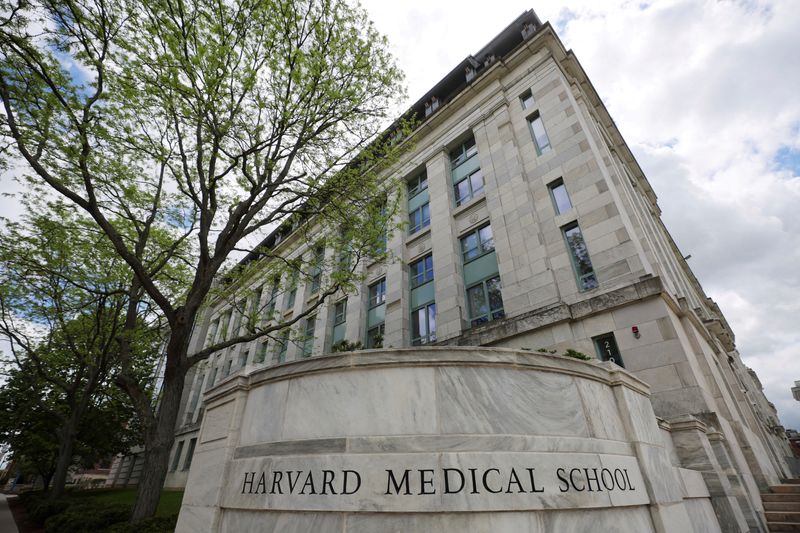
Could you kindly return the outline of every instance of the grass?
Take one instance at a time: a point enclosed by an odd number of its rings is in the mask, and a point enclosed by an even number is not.
[[[115,504],[119,503],[133,506],[136,496],[136,488],[126,489],[103,489],[80,491],[71,491],[67,493],[69,498],[82,499],[91,499],[99,503]],[[166,516],[175,515],[179,512],[183,496],[183,491],[173,490],[163,490],[160,499],[158,507],[156,512],[156,516]]]

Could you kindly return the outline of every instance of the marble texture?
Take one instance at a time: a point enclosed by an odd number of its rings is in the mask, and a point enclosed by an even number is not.
[[[592,435],[598,438],[625,441],[626,437],[625,428],[620,416],[612,390],[607,386],[594,381],[584,380],[576,380],[576,385],[580,394]]]
[[[282,429],[286,406],[286,399],[289,385],[289,381],[278,381],[265,386],[257,386],[250,391],[244,411],[242,429],[240,437],[240,445],[245,445],[271,441],[282,440]]]
[[[209,407],[205,413],[199,442],[202,444],[216,440],[226,438],[230,433],[232,417],[234,413],[235,405],[233,400],[213,407]]]
[[[344,521],[344,515],[337,513],[305,513],[259,512],[236,510],[225,510],[222,517],[220,532],[227,533],[258,532],[265,533],[341,533]]]
[[[442,433],[532,434],[590,436],[587,420],[579,398],[575,393],[575,383],[573,377],[559,374],[525,371],[503,368],[469,367],[443,367],[437,369],[436,377],[438,417]]]
[[[718,523],[712,506],[709,500],[701,498],[696,499],[690,499],[683,501],[692,523],[693,529],[693,533],[723,533]]]

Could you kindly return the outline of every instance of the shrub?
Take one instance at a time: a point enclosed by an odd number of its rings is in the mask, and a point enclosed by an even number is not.
[[[126,504],[105,504],[101,505],[93,502],[72,503],[63,513],[52,516],[45,521],[45,533],[61,533],[65,532],[78,533],[95,533],[105,530],[108,526],[121,522],[125,522],[130,518],[131,507]]]
[[[125,522],[112,525],[106,531],[106,533],[171,533],[175,530],[178,516],[175,515],[164,517],[155,517],[140,521],[134,524]]]
[[[52,500],[54,501],[47,500],[45,495],[40,495],[37,497],[29,497],[22,501],[24,505],[29,518],[38,524],[43,524],[49,517],[57,515],[65,511],[70,506],[70,502],[66,499]]]
[[[581,360],[588,361],[593,359],[593,358],[581,352],[571,349],[567,349],[563,355],[569,357]]]

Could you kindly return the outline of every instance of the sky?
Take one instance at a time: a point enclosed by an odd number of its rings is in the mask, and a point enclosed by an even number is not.
[[[551,22],[567,48],[575,52],[655,190],[666,225],[706,291],[720,306],[735,333],[737,346],[745,363],[758,373],[768,398],[776,405],[785,427],[800,429],[800,404],[792,399],[790,388],[800,377],[800,158],[800,9],[798,1],[746,1],[662,0],[658,1],[578,0],[561,2],[529,0],[471,1],[361,0],[379,30],[386,35],[406,77],[409,104],[418,99],[468,54],[474,53],[525,10],[533,8],[542,20]],[[18,216],[20,206],[13,199],[0,197],[0,215]],[[0,193],[14,189],[7,175],[0,177]]]
[[[504,0],[492,2],[405,0],[401,2],[361,0],[379,30],[387,36],[406,77],[409,104],[417,100],[466,56],[476,52],[526,9],[534,9],[542,21],[550,21],[567,48],[574,51],[655,190],[664,222],[702,284],[707,294],[718,303],[736,335],[736,343],[745,363],[757,372],[769,400],[775,403],[784,426],[800,429],[800,404],[792,398],[790,388],[800,377],[800,112],[800,4],[796,1],[728,1],[672,0],[647,1],[583,0],[570,1]]]

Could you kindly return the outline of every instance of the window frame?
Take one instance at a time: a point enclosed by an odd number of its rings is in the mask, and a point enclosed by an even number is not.
[[[523,110],[531,110],[535,109],[536,105],[535,99],[532,94],[532,90],[528,89],[519,96],[520,103]],[[526,105],[526,101],[530,100],[530,105]]]
[[[500,275],[497,274],[472,284],[466,288],[466,294],[468,317],[470,323],[470,327],[476,327],[482,324],[505,318],[505,312],[504,310],[505,304],[502,300],[502,281]],[[482,294],[487,306],[487,312],[476,317],[472,316],[472,303],[470,299],[470,291],[477,287],[482,287]],[[491,298],[489,292],[489,281],[498,280],[500,295],[500,299],[503,305],[502,307],[494,309],[491,306]],[[501,313],[497,316],[495,316],[496,313]],[[485,320],[480,320],[485,317]]]
[[[368,310],[379,306],[385,303],[386,299],[386,278],[384,277],[367,286],[368,288]],[[375,298],[373,298],[372,292],[373,288],[377,288]],[[382,286],[382,290],[378,289]]]
[[[409,264],[410,288],[414,289],[434,280],[433,262],[432,253],[429,253],[424,256],[414,261]],[[416,266],[422,264],[421,279],[419,279],[420,275],[416,269]]]
[[[317,314],[313,314],[305,319],[305,325],[303,335],[303,343],[301,352],[301,356],[305,358],[310,357],[313,352],[315,337],[315,333],[317,318]]]
[[[192,438],[189,442],[189,447],[188,445],[186,456],[183,463],[182,471],[189,470],[192,462],[193,456],[196,446],[197,442],[197,438]]]
[[[173,472],[177,471],[185,442],[185,440],[182,440],[177,443],[176,448],[175,454],[173,457],[172,463],[170,466],[170,471]]]
[[[407,195],[409,200],[416,196],[418,194],[428,189],[428,183],[426,171],[423,171],[412,178],[407,182]]]
[[[436,341],[436,303],[433,301],[411,310],[410,316],[411,326],[410,330],[411,334],[411,346],[419,346],[432,343]],[[417,324],[415,318],[415,314],[421,311],[424,311],[426,328],[427,334],[424,336],[414,337],[414,325]],[[433,321],[431,321],[431,308],[433,308]],[[433,324],[433,328],[431,328],[431,323]]]
[[[491,221],[481,226],[469,231],[461,236],[459,240],[463,265],[476,260],[496,250],[495,249],[493,231],[491,228]],[[474,257],[470,258],[466,256],[468,250],[465,250],[463,242],[471,236],[475,236],[477,240],[477,247],[474,249],[479,251]],[[491,248],[486,248],[484,244],[490,240],[484,241],[482,241],[480,232],[486,228],[490,229],[492,235],[490,239],[492,244]]]
[[[578,221],[574,221],[561,227],[562,234],[579,291],[582,292],[593,290],[599,288],[600,284],[593,266],[587,245]],[[586,254],[586,258],[591,269],[587,274],[581,274],[578,267],[579,259],[570,242],[567,232],[574,230],[577,229],[580,234],[582,244]],[[586,286],[584,279],[594,278],[594,286]]]
[[[454,192],[454,198],[456,206],[457,207],[464,205],[477,198],[485,194],[485,190],[486,186],[485,179],[480,168],[479,168],[474,171],[457,182],[453,184]],[[467,181],[468,187],[468,193],[465,197],[460,197],[458,192],[460,183],[461,184]],[[478,175],[479,173],[482,183],[482,184],[478,189],[473,188],[473,176]]]
[[[625,369],[624,362],[613,332],[610,332],[592,337],[592,339],[598,359],[602,361],[610,361]],[[607,353],[612,350],[601,345],[602,341],[606,341],[609,339],[613,342],[613,346],[616,350],[616,355]]]
[[[549,193],[556,215],[561,215],[570,211],[574,208],[567,188],[564,182],[563,178],[558,178],[547,185]],[[556,196],[556,190],[563,187],[564,194],[566,201],[569,205],[569,208],[562,211]]]
[[[347,313],[347,298],[344,298],[334,303],[334,314],[333,325],[336,326],[346,323]],[[340,314],[338,309],[341,304],[342,308],[342,312]],[[341,321],[339,319],[341,314]]]
[[[365,345],[366,349],[378,349],[383,347],[383,342],[385,334],[385,321],[367,329],[366,341]],[[381,340],[380,345],[372,345],[371,340],[372,336],[371,333],[376,329],[380,331],[378,332],[381,336]]]
[[[309,286],[311,295],[316,294],[321,289],[325,249],[324,244],[319,244],[312,250],[311,267],[311,278]]]
[[[541,156],[553,150],[551,141],[544,125],[544,123],[539,110],[536,110],[527,117],[528,128],[530,133],[538,156]],[[541,146],[534,129],[534,124],[537,120],[540,123],[542,131],[547,142],[546,146]]]
[[[450,150],[449,154],[451,165],[451,171],[478,154],[477,145],[474,135],[470,135],[469,137],[458,143],[457,147]],[[456,156],[456,152],[459,152]]]

